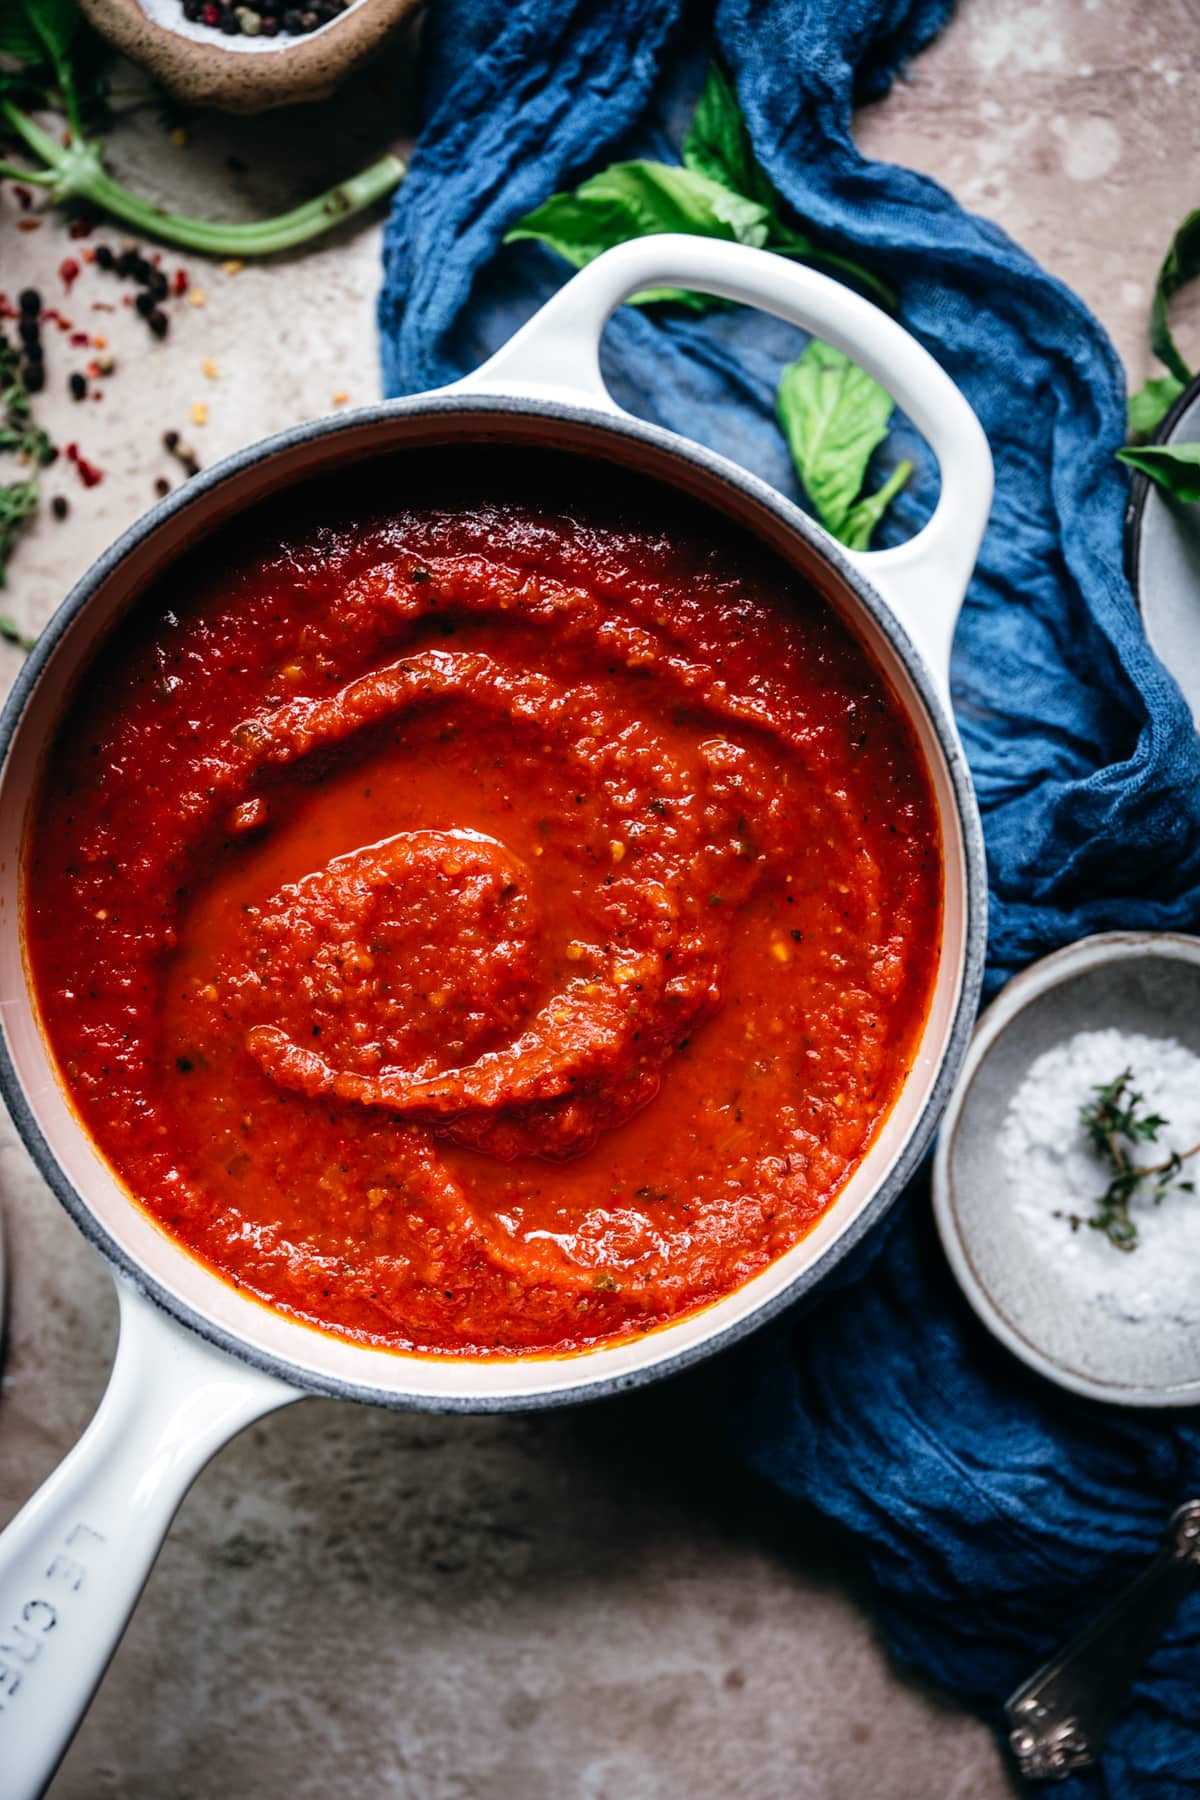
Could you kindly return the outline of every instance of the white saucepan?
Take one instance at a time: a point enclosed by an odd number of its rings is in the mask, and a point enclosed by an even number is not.
[[[986,885],[979,819],[948,703],[948,659],[954,625],[989,512],[993,469],[984,434],[966,401],[933,359],[892,319],[834,281],[757,249],[667,235],[618,247],[577,275],[485,366],[451,388],[312,423],[256,445],[198,476],[133,527],[86,576],[58,612],[27,662],[0,723],[0,1081],[20,1133],[58,1199],[113,1266],[121,1302],[121,1340],[109,1388],[86,1435],[0,1538],[0,1787],[6,1800],[29,1800],[48,1784],[115,1647],[182,1496],[214,1451],[256,1417],[312,1392],[410,1409],[483,1411],[542,1406],[613,1392],[681,1367],[733,1341],[812,1287],[892,1203],[927,1147],[961,1064],[976,1006],[985,942]],[[203,534],[298,481],[408,449],[452,445],[547,446],[586,467],[599,462],[684,492],[742,527],[795,567],[849,623],[883,667],[912,721],[933,779],[943,843],[946,900],[936,988],[918,1054],[895,1107],[852,1178],[811,1234],[740,1289],[701,1311],[640,1338],[581,1354],[489,1361],[399,1355],[322,1334],[248,1298],[189,1255],[133,1201],[98,1153],[65,1096],[41,1030],[21,946],[20,847],[34,779],[71,687],[116,618]],[[848,553],[771,488],[714,453],[627,415],[606,393],[597,353],[605,319],[632,292],[668,283],[755,305],[813,331],[849,354],[884,385],[933,447],[941,472],[940,498],[930,522],[902,548]]]

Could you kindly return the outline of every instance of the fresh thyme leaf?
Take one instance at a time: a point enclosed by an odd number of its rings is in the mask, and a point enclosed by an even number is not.
[[[0,639],[12,644],[26,652],[32,649],[36,640],[24,633],[13,619],[6,615],[0,615]]]
[[[1147,1184],[1153,1204],[1158,1205],[1171,1191],[1194,1193],[1195,1181],[1177,1179],[1186,1161],[1200,1152],[1200,1143],[1182,1153],[1174,1149],[1160,1162],[1149,1167],[1136,1164],[1130,1153],[1137,1142],[1155,1142],[1169,1121],[1159,1113],[1144,1113],[1145,1097],[1133,1088],[1133,1070],[1126,1069],[1108,1083],[1097,1085],[1092,1090],[1094,1098],[1081,1107],[1079,1117],[1092,1147],[1111,1172],[1105,1192],[1094,1201],[1095,1210],[1090,1217],[1069,1216],[1073,1229],[1083,1224],[1104,1234],[1117,1249],[1130,1253],[1137,1247],[1138,1229],[1129,1204]]]
[[[41,468],[49,462],[52,452],[49,438],[34,421],[30,397],[22,381],[17,351],[4,334],[0,333],[0,450],[16,456],[26,471],[16,480],[0,486],[0,588],[6,584],[6,571],[21,527],[36,511],[38,503],[38,479]],[[24,639],[15,626],[7,632],[0,623],[0,635],[11,642],[22,643]]]

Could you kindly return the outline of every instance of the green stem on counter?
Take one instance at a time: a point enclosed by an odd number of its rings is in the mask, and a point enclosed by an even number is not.
[[[393,190],[406,173],[405,163],[390,154],[308,202],[268,220],[236,223],[203,220],[165,210],[140,197],[107,173],[97,146],[76,136],[64,147],[9,100],[0,100],[0,113],[32,153],[46,166],[46,173],[0,169],[16,178],[50,186],[56,203],[82,199],[137,230],[172,245],[218,256],[250,257],[268,255],[298,246],[373,205]]]

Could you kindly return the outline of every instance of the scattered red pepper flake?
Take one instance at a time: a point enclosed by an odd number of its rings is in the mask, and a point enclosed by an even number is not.
[[[172,280],[172,292],[176,297],[180,297],[187,292],[190,282],[187,269],[180,267],[175,270]]]
[[[26,216],[17,220],[17,230],[28,233],[41,228],[42,222],[41,218],[34,218]]]
[[[75,258],[70,257],[63,260],[59,267],[58,273],[68,293],[81,272],[80,263]]]
[[[91,342],[89,334],[84,331],[76,331],[71,334],[70,341],[71,345],[75,347],[89,347]]]
[[[68,236],[75,240],[84,238],[90,235],[94,228],[96,220],[90,216],[82,215],[73,219],[68,226]]]
[[[66,447],[65,455],[75,466],[81,482],[84,487],[89,489],[99,484],[103,479],[103,472],[95,465],[82,456],[76,442],[71,442]]]

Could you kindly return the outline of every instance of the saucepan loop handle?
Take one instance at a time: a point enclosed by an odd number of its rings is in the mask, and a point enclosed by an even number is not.
[[[939,464],[941,488],[936,510],[921,531],[904,545],[872,552],[837,551],[878,589],[902,623],[945,692],[954,627],[990,511],[994,471],[986,437],[968,402],[936,360],[895,320],[839,282],[766,251],[699,237],[663,234],[614,247],[577,274],[488,362],[449,391],[553,399],[626,417],[607,391],[599,367],[599,344],[607,318],[631,293],[665,285],[692,289],[761,308],[810,331],[842,350],[884,386],[930,444]]]
[[[5,1800],[34,1800],[45,1792],[114,1653],[176,1510],[192,1481],[217,1449],[252,1420],[301,1396],[281,1381],[244,1365],[175,1324],[131,1286],[120,1282],[121,1336],[110,1382],[93,1421],[77,1445],[0,1536],[0,1788]]]

